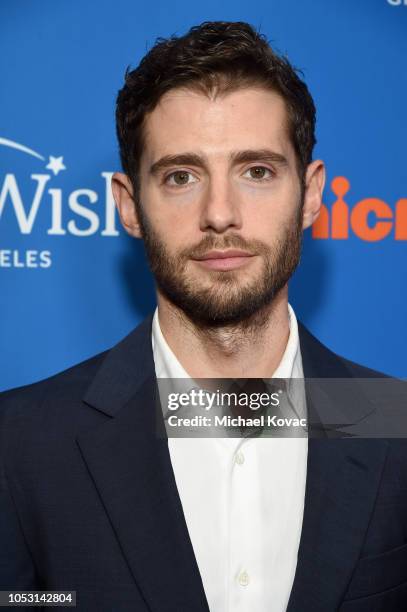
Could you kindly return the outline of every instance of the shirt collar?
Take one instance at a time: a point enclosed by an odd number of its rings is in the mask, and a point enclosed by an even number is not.
[[[156,308],[154,313],[152,325],[152,345],[156,376],[158,378],[177,378],[190,379],[189,375],[179,361],[165,339],[160,328],[158,313],[158,308]],[[298,325],[296,316],[292,307],[288,303],[289,327],[289,338],[284,353],[280,362],[272,377],[288,379],[291,378],[303,378],[303,372],[299,341]]]

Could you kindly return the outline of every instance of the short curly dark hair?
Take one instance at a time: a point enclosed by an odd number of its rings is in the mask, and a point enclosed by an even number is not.
[[[137,198],[139,190],[139,164],[143,146],[143,122],[147,113],[151,112],[166,92],[177,87],[186,87],[209,93],[215,91],[222,93],[250,86],[261,86],[280,94],[285,101],[288,114],[288,131],[296,153],[298,174],[303,185],[307,165],[311,162],[315,140],[315,105],[307,87],[287,58],[275,53],[264,36],[247,23],[215,21],[192,27],[185,35],[179,37],[173,36],[167,39],[159,38],[149,52],[144,56],[136,69],[126,71],[124,87],[118,93],[116,111],[116,123],[122,168],[131,180]]]

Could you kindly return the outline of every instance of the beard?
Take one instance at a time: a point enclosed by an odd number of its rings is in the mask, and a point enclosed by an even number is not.
[[[222,237],[211,233],[206,235],[198,245],[188,247],[174,254],[169,251],[166,244],[152,227],[141,206],[137,206],[138,218],[149,264],[159,290],[175,307],[179,309],[196,325],[207,329],[225,327],[258,327],[265,323],[264,313],[272,304],[275,297],[286,284],[297,267],[300,260],[302,241],[302,201],[294,214],[281,229],[276,244],[270,246],[258,240],[245,240],[239,234],[229,233]],[[238,269],[225,271],[202,270],[201,278],[188,272],[188,266],[192,259],[200,257],[211,249],[222,250],[228,248],[237,248],[256,255],[261,259],[262,265],[260,272],[254,273],[247,280],[247,272]]]

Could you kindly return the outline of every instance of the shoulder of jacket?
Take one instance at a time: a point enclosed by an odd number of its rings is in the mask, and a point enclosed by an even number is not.
[[[70,397],[74,400],[81,397],[87,387],[99,368],[110,349],[93,356],[87,359],[53,375],[39,381],[10,389],[0,393],[0,419],[7,419],[18,418],[21,416],[27,416],[27,410],[31,412],[42,405],[49,398],[66,398]]]

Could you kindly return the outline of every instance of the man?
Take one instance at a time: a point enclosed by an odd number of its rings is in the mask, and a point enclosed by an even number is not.
[[[123,226],[131,236],[143,239],[157,290],[158,309],[117,346],[50,379],[4,394],[2,412],[1,547],[0,584],[3,590],[76,590],[79,610],[178,612],[335,612],[407,610],[407,451],[403,440],[238,437],[166,438],[157,432],[157,379],[334,379],[373,378],[381,375],[337,356],[319,342],[298,321],[288,301],[287,283],[299,261],[302,231],[318,217],[325,178],[324,162],[313,159],[315,108],[307,88],[287,61],[274,53],[264,38],[245,23],[213,22],[194,27],[183,37],[159,41],[135,70],[128,72],[117,102],[117,125],[123,171],[113,176],[112,188]],[[362,418],[371,408],[367,399],[358,395],[351,410]],[[308,414],[321,406],[308,394],[306,400]]]

